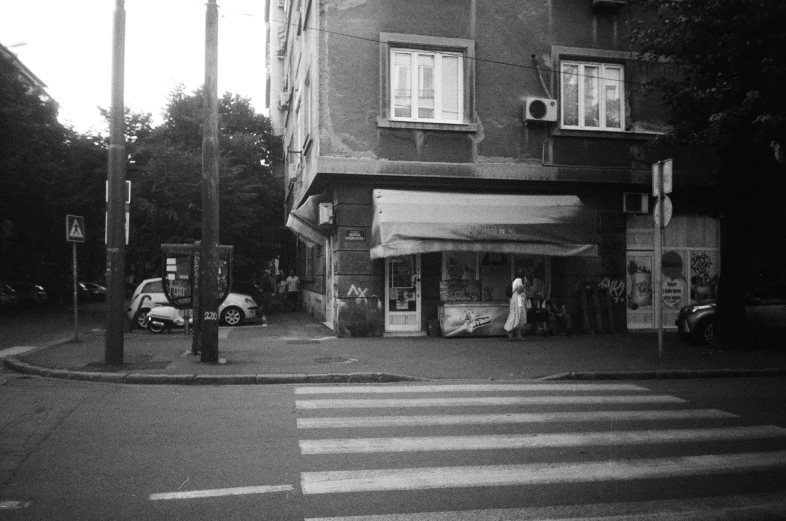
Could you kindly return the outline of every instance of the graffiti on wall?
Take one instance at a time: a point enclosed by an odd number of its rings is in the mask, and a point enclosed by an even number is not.
[[[613,279],[607,276],[598,284],[598,287],[607,289],[610,297],[615,305],[624,303],[626,299],[626,283],[624,279]]]
[[[716,252],[697,252],[691,252],[690,267],[691,265],[691,301],[698,302],[716,298],[718,280],[719,276],[714,267],[713,256]]]
[[[359,286],[352,284],[349,289],[346,296],[349,298],[355,297],[355,302],[359,305],[369,305],[369,299],[376,299],[376,306],[381,309],[382,303],[378,296],[374,294],[366,296],[370,288],[363,288]]]

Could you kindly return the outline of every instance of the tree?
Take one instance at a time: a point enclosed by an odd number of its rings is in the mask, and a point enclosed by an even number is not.
[[[136,278],[144,278],[155,272],[161,243],[183,243],[200,239],[201,233],[201,161],[203,106],[203,94],[201,89],[187,95],[181,86],[170,94],[162,125],[134,137],[135,144],[130,153],[130,162],[127,175],[134,183],[131,214],[132,239],[129,249],[130,265],[134,267]],[[265,262],[277,254],[283,231],[283,181],[274,175],[269,165],[273,139],[269,119],[254,112],[249,99],[226,93],[219,102],[220,185],[220,243],[233,245],[235,253],[235,277],[248,278]]]
[[[686,143],[715,152],[720,162],[715,176],[719,196],[715,202],[721,225],[721,276],[718,295],[716,333],[723,348],[737,348],[746,345],[744,330],[744,297],[749,285],[757,283],[746,276],[753,264],[778,265],[782,275],[785,258],[783,249],[786,215],[781,198],[784,192],[786,175],[782,161],[777,161],[776,150],[786,146],[786,97],[782,94],[786,80],[786,3],[779,0],[636,0],[642,16],[631,33],[631,40],[646,59],[671,63],[681,74],[653,82],[662,90],[664,102],[671,110],[672,131],[663,141]]]

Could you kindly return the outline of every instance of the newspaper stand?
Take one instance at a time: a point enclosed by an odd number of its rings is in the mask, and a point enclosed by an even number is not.
[[[186,334],[188,334],[189,319],[193,308],[198,308],[199,266],[200,243],[193,244],[162,244],[161,249],[163,254],[162,273],[162,284],[165,296],[172,306],[184,311]],[[220,302],[224,300],[231,289],[231,279],[233,256],[233,246],[219,245],[219,259],[220,257],[218,278]]]

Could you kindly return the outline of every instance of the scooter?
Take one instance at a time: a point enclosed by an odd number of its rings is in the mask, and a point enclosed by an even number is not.
[[[165,331],[169,331],[173,328],[183,328],[186,322],[179,310],[171,306],[159,306],[150,310],[147,315],[147,327],[149,331],[155,334],[159,334]]]

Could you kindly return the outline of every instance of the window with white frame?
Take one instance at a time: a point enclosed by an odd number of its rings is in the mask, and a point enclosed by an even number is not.
[[[598,130],[624,130],[625,115],[624,110],[624,66],[615,64],[563,61],[561,65],[561,128],[568,128]]]
[[[390,103],[392,120],[415,121],[422,121],[440,123],[462,123],[464,87],[463,56],[459,53],[392,48],[390,58]]]

